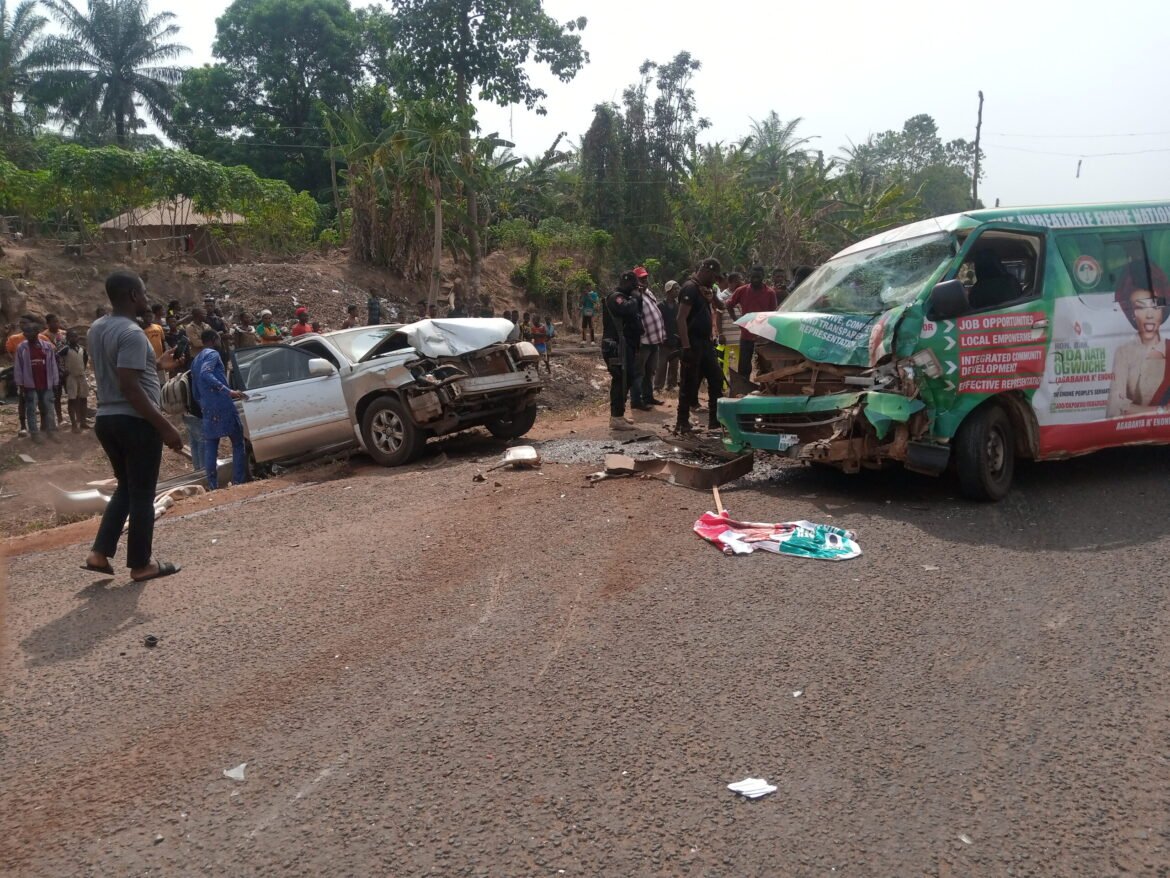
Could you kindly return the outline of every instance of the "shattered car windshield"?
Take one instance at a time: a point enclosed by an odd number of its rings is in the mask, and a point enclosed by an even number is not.
[[[953,233],[940,233],[876,247],[831,260],[820,267],[788,297],[779,310],[787,312],[810,312],[868,314],[876,315],[892,308],[912,302],[939,276],[958,251],[958,242]]]
[[[329,336],[329,340],[352,362],[358,362],[377,344],[390,334],[398,329],[398,325],[383,325],[381,326],[364,327],[336,333]]]

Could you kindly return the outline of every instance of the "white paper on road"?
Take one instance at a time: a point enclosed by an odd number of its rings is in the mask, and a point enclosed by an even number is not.
[[[742,781],[729,784],[728,789],[749,798],[754,799],[775,792],[777,787],[768,783],[766,779],[749,777]]]
[[[241,763],[233,768],[224,770],[223,775],[228,778],[237,781],[243,781],[245,778],[245,773],[246,763]]]

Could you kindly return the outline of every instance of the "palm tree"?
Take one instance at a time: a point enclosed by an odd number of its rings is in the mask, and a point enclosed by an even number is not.
[[[156,125],[166,128],[174,102],[173,87],[182,78],[182,68],[165,65],[189,50],[171,39],[180,31],[170,11],[150,16],[145,0],[89,0],[86,12],[76,9],[69,0],[41,0],[65,31],[64,35],[46,39],[43,83],[49,94],[55,97],[63,116],[75,125],[95,127],[95,122],[112,122],[117,145],[127,146],[132,133],[144,125],[137,111],[143,106]]]
[[[32,72],[42,61],[37,39],[47,20],[36,12],[37,0],[22,0],[10,14],[7,0],[0,0],[0,110],[4,131],[10,135],[15,133],[17,119],[14,108],[18,95],[22,97],[26,94],[32,81]]]
[[[463,130],[467,123],[467,111],[432,101],[419,101],[406,106],[404,126],[394,137],[407,148],[412,165],[421,176],[424,185],[430,194],[433,213],[433,231],[431,273],[428,295],[428,305],[436,304],[440,279],[440,265],[443,235],[443,194],[444,182],[450,186],[457,180],[469,189],[475,184],[465,172],[459,161]]]
[[[798,117],[784,123],[773,110],[763,121],[752,120],[752,131],[745,143],[754,165],[753,181],[768,186],[774,185],[787,177],[795,167],[805,163],[808,158],[806,149],[812,138],[798,137],[796,132],[803,119]]]

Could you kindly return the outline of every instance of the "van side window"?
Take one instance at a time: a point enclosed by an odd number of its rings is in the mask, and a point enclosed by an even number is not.
[[[1036,298],[1040,295],[1041,245],[1039,237],[1013,232],[990,230],[979,236],[957,275],[968,287],[968,302],[972,312],[1003,307]]]
[[[1149,232],[1144,235],[1136,231],[1112,232],[1079,231],[1057,235],[1057,246],[1078,294],[1086,304],[1112,310],[1113,305],[1112,296],[1120,288],[1136,284],[1148,289],[1150,280],[1147,259],[1147,244],[1151,244],[1151,256],[1155,247],[1163,246],[1162,232]],[[1094,294],[1107,294],[1109,299]]]

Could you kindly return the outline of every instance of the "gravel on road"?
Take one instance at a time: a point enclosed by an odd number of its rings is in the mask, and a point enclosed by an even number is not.
[[[813,469],[779,471],[722,489],[724,504],[745,520],[818,520],[856,530],[865,555],[835,564],[764,555],[725,557],[690,531],[711,496],[641,478],[587,484],[600,463],[545,463],[542,472],[497,471],[474,483],[484,465],[452,448],[449,457],[394,471],[356,465],[348,476],[159,521],[159,554],[185,564],[180,576],[144,585],[97,581],[77,570],[82,546],[16,556],[9,565],[7,678],[0,717],[0,871],[15,875],[280,874],[607,875],[1165,875],[1170,867],[1170,706],[1167,688],[1168,451],[1145,448],[1023,469],[1016,492],[997,506],[958,501],[952,484],[891,471],[849,478]],[[750,802],[725,787],[747,777],[765,778],[779,790]],[[246,762],[244,781],[223,775]]]

